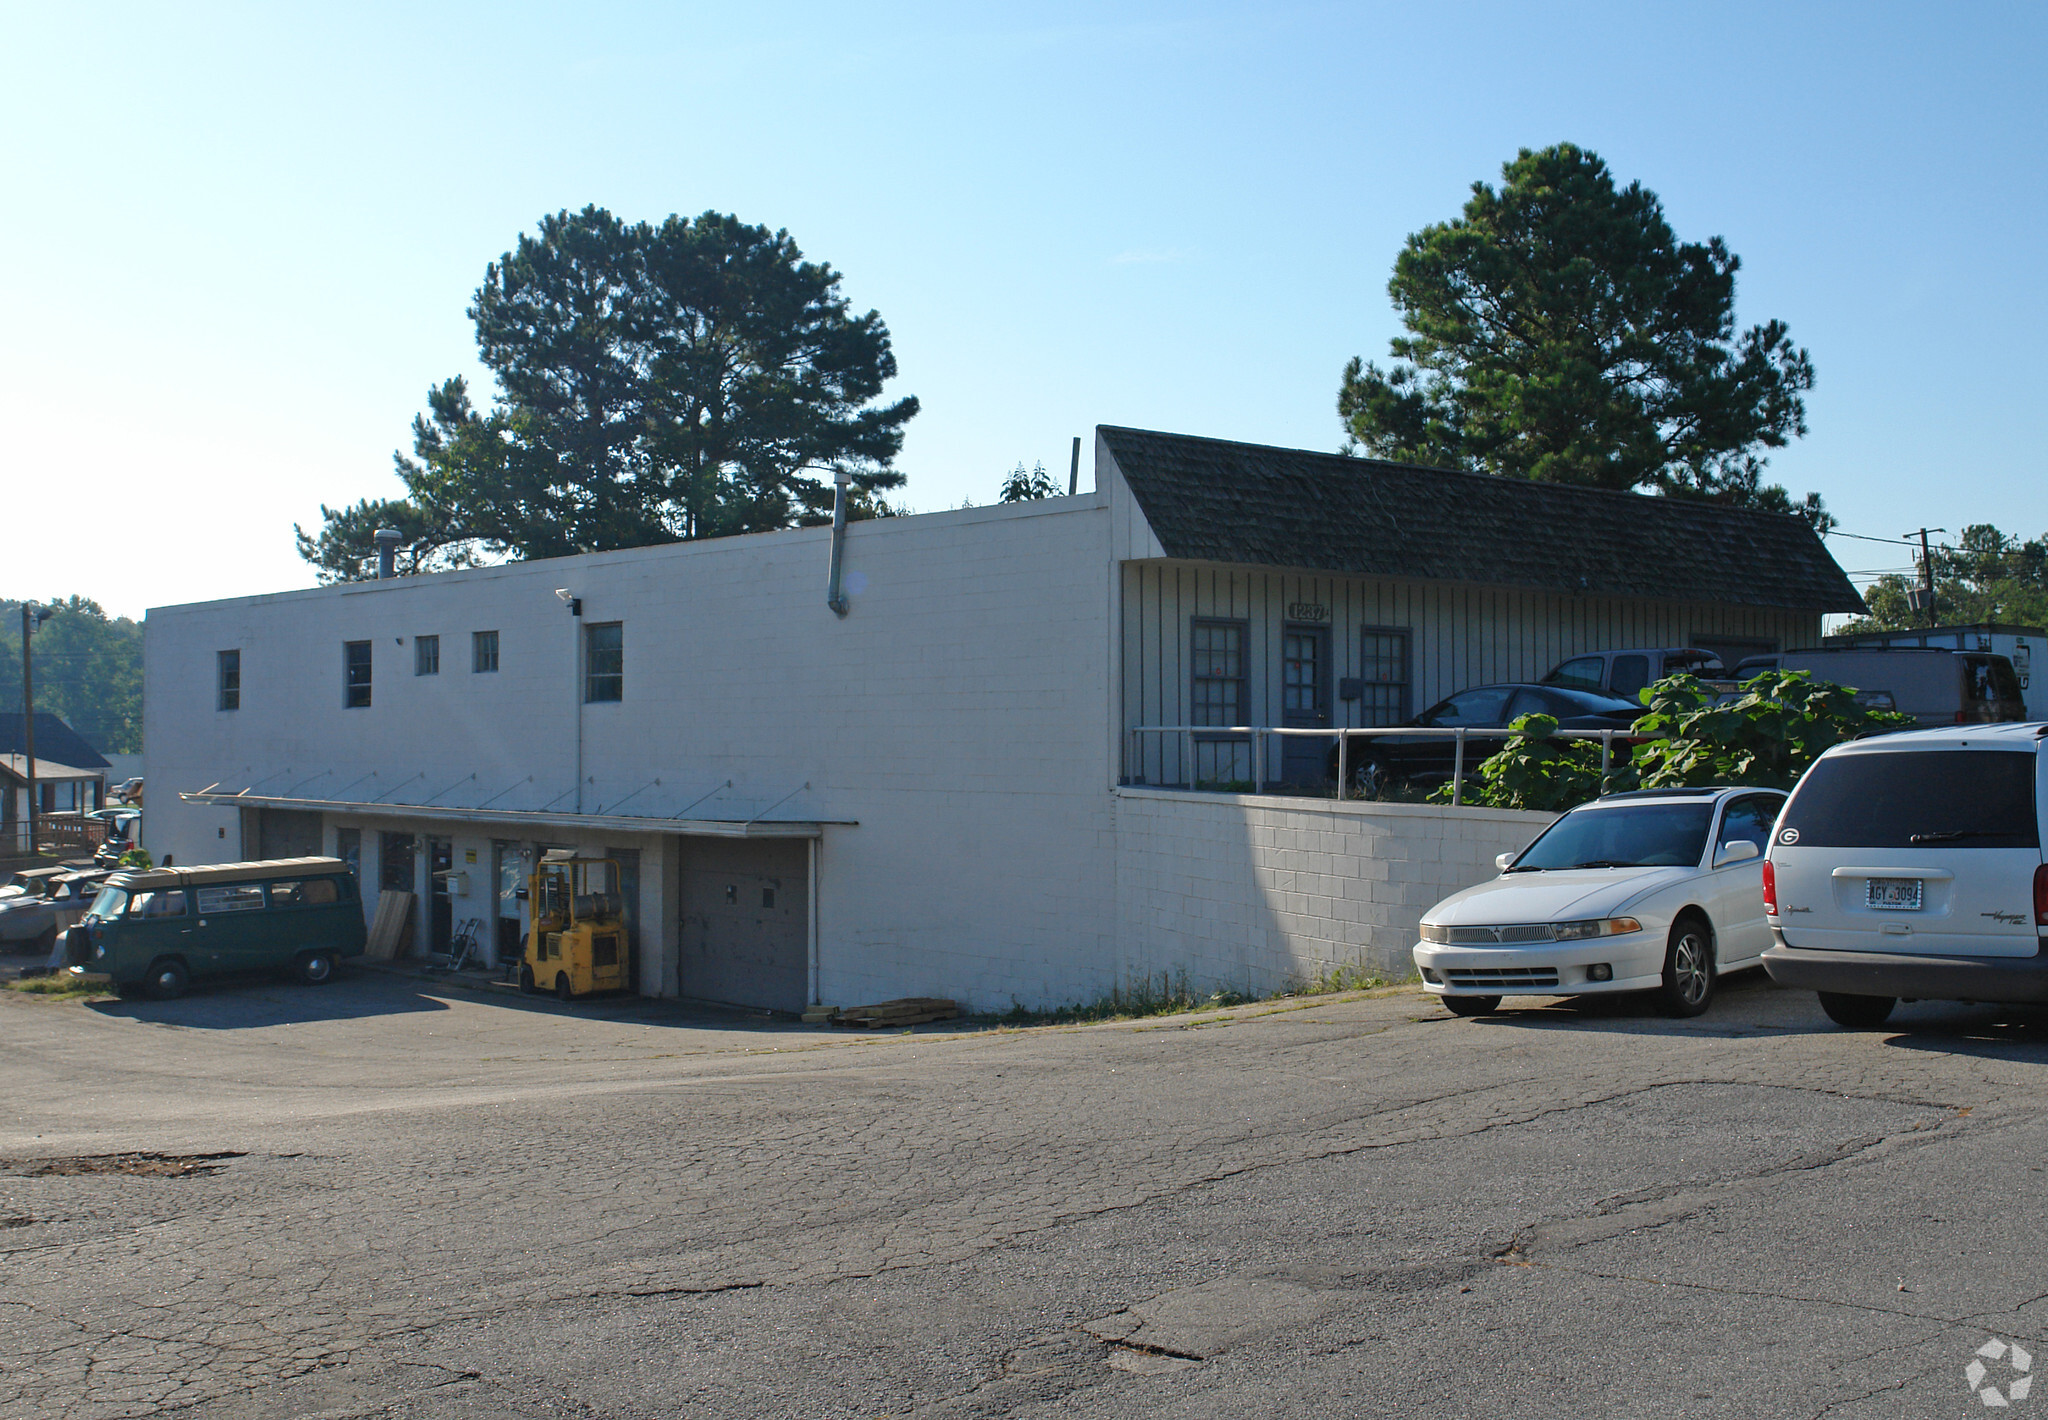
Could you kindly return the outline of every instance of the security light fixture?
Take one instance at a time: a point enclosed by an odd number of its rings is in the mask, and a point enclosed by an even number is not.
[[[553,593],[565,606],[573,617],[581,617],[581,601],[569,588],[556,588]]]

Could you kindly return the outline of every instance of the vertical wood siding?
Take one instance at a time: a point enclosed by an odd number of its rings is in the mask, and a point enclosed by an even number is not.
[[[1147,559],[1122,564],[1122,777],[1129,783],[1171,784],[1250,777],[1250,759],[1242,746],[1203,746],[1190,764],[1181,737],[1130,734],[1138,726],[1181,726],[1191,723],[1191,627],[1198,617],[1245,622],[1246,712],[1250,725],[1280,724],[1282,677],[1279,646],[1287,605],[1298,600],[1329,608],[1333,724],[1358,725],[1358,703],[1334,699],[1335,681],[1361,675],[1361,634],[1368,629],[1406,629],[1410,635],[1410,714],[1463,688],[1499,681],[1535,681],[1571,655],[1606,649],[1689,645],[1701,638],[1729,637],[1773,642],[1781,649],[1820,644],[1821,614],[1705,603],[1565,595],[1520,589],[1320,575]]]

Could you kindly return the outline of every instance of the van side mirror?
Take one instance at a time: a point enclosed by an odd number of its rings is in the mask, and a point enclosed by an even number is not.
[[[1511,865],[1517,855],[1513,852],[1505,852],[1496,856],[1494,860],[1497,871],[1504,873]]]
[[[1738,839],[1723,844],[1717,849],[1713,865],[1718,868],[1760,857],[1761,851],[1758,845],[1752,841],[1744,839]]]

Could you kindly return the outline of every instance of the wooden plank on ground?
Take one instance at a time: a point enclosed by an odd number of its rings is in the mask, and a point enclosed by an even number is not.
[[[414,895],[407,891],[386,890],[381,893],[368,935],[365,956],[372,961],[391,961],[396,957],[408,934]]]
[[[843,1008],[833,1018],[833,1023],[856,1028],[874,1029],[907,1026],[957,1017],[960,1013],[956,1002],[946,998],[919,998],[900,999],[868,1005]]]

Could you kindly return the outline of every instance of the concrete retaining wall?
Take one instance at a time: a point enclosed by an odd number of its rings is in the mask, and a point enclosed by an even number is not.
[[[1422,912],[1445,896],[1495,875],[1494,856],[1523,847],[1556,817],[1552,814],[1428,805],[1377,804],[1123,788],[1117,791],[1117,908],[1121,966],[1127,981],[1186,972],[1191,985],[1264,994],[1344,966],[1406,976]]]

